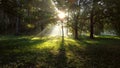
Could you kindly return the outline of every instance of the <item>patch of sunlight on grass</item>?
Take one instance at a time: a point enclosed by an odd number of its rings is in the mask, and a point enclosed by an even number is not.
[[[102,36],[94,36],[97,38],[107,38],[116,39],[120,39],[120,37],[119,36],[115,36],[103,35],[104,36],[100,35]]]
[[[66,54],[66,56],[70,59],[74,57],[75,56],[73,52],[71,51],[67,51]]]
[[[65,44],[66,46],[70,46],[71,45],[76,46],[83,49],[84,48],[86,47],[81,43],[81,41],[70,38],[65,38]]]
[[[41,44],[37,44],[36,48],[41,50],[44,49],[51,49],[51,52],[54,53],[55,53],[59,50],[61,39],[50,39]]]
[[[120,39],[120,37],[113,37],[116,39]]]
[[[99,43],[99,41],[98,41],[86,40],[86,43],[93,44]]]
[[[79,45],[76,40],[69,38],[65,38],[65,44],[67,45],[71,44],[72,45]]]
[[[39,40],[41,38],[39,37],[35,37],[30,40]]]

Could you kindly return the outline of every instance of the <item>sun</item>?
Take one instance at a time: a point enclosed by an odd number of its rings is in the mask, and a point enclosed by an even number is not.
[[[66,15],[64,12],[60,11],[59,10],[58,16],[60,19],[64,19]]]

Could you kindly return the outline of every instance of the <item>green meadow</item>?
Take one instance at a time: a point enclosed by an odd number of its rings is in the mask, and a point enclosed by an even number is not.
[[[41,37],[23,36],[1,36],[0,39],[0,67],[3,68],[119,68],[120,66],[120,38],[115,36],[96,36],[96,38],[92,40],[86,37],[83,37],[78,40],[75,40],[71,38],[65,38],[64,40],[64,44],[61,40],[61,37],[45,37],[39,38]]]

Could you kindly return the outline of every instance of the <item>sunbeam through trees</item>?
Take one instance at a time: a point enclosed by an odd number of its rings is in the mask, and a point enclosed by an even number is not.
[[[120,66],[120,33],[120,0],[0,0],[0,68],[119,68]]]

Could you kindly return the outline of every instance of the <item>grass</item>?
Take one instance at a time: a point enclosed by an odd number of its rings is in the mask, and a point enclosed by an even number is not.
[[[60,37],[56,38],[54,37],[46,38],[48,37],[41,38],[37,37],[33,38],[32,36],[0,36],[0,68],[119,68],[120,66],[120,38],[115,36],[98,36],[93,40],[90,39],[86,37],[84,38],[80,38],[79,40],[75,40],[70,38],[65,38],[64,41],[64,46],[63,44]]]

